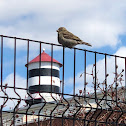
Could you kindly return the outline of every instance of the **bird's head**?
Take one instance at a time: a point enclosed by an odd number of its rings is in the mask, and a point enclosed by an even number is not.
[[[61,32],[66,31],[66,28],[64,27],[60,27],[57,31],[57,32]]]

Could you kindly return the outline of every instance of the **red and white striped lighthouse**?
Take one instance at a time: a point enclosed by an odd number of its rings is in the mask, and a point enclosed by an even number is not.
[[[34,99],[34,100],[29,97],[27,99],[28,104],[33,104],[40,103],[41,101],[41,96],[47,101],[45,102],[49,102],[55,100],[52,97],[53,96],[55,99],[59,99],[59,95],[58,95],[55,93],[60,93],[60,80],[59,76],[60,68],[62,65],[61,63],[54,59],[52,59],[52,68],[51,65],[51,56],[50,56],[46,53],[45,52],[43,48],[43,52],[41,53],[41,59],[40,57],[40,55],[39,55],[35,58],[32,60],[27,64],[24,66],[28,67],[28,82],[29,92]],[[51,67],[52,69],[52,74],[51,72]],[[52,79],[51,78],[51,73],[52,75]],[[53,92],[51,93],[50,94],[51,90]],[[42,60],[41,61],[40,63],[40,59]],[[52,81],[51,83],[51,79]],[[52,84],[52,87],[51,85]]]

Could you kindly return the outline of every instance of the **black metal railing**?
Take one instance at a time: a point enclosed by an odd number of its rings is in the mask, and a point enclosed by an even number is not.
[[[26,126],[31,126],[35,125],[42,126],[76,126],[119,126],[126,125],[126,57],[120,56],[104,53],[77,48],[73,48],[69,50],[65,47],[60,46],[62,45],[39,41],[15,37],[0,35],[1,39],[1,75],[0,106],[1,104],[0,113],[0,126],[9,125],[17,126],[15,125]],[[48,45],[48,51],[51,55],[51,69],[50,73],[51,77],[51,87],[50,95],[53,100],[51,102],[47,102],[45,98],[40,92],[40,88],[38,91],[40,98],[36,99],[31,95],[29,91],[28,78],[29,74],[28,69],[28,66],[23,74],[27,74],[25,87],[23,87],[16,82],[16,72],[19,68],[17,66],[17,55],[19,54],[17,46],[18,40],[22,41],[26,43],[26,49],[22,55],[26,55],[26,64],[28,64],[30,59],[30,43],[34,43],[39,44],[38,53],[40,56],[39,69],[41,66],[41,51],[43,45]],[[57,93],[58,99],[54,96],[52,91],[53,79],[52,75],[53,71],[53,62],[54,54],[58,53],[54,48],[59,46],[61,55],[62,66],[60,74],[61,84],[61,92]],[[10,62],[10,60],[13,60],[13,65],[10,65],[11,70],[13,68],[13,82],[11,85],[3,83],[7,75],[4,64],[5,64],[4,58],[8,55],[4,52],[9,49],[6,46],[7,41],[11,41],[14,46],[11,50],[13,53],[12,57],[8,58],[7,62]],[[79,76],[83,89],[79,90],[79,95],[77,92],[77,84],[78,86],[77,77],[78,67],[83,68]],[[68,71],[73,80],[71,87],[71,91],[65,91],[67,86],[69,87],[67,79],[65,79]],[[83,56],[79,62],[83,62],[83,66],[78,66],[77,56],[80,52],[83,53]],[[71,58],[67,58],[68,61],[65,59],[68,53],[73,52],[73,61]],[[72,70],[67,68],[66,62],[73,63]],[[27,98],[22,97],[23,91],[30,99],[31,105]],[[10,103],[11,101],[14,102],[11,109],[9,109]],[[39,73],[39,85],[41,85],[41,78]],[[99,69],[100,60],[103,67]],[[14,93],[11,97],[9,89]],[[99,54],[101,56],[101,60],[98,58]],[[100,71],[100,75],[98,75],[98,71]],[[35,102],[39,104],[31,104]],[[23,108],[19,106],[23,104]],[[91,92],[86,89],[89,88]],[[108,73],[112,71],[114,73]],[[108,67],[108,62],[110,63]],[[21,91],[21,93],[18,92]]]

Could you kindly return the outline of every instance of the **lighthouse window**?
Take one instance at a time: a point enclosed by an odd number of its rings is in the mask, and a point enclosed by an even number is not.
[[[29,70],[29,78],[37,76],[41,75],[39,76],[51,76],[51,69],[47,68],[41,68],[39,69],[35,69]],[[59,77],[59,71],[55,69],[52,69],[52,76],[60,78]]]

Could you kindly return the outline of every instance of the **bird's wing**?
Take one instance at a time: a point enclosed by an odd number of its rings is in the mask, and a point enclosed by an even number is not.
[[[65,31],[64,33],[63,31],[63,37],[67,39],[72,39],[77,41],[81,41],[81,39],[70,32],[69,31]]]

